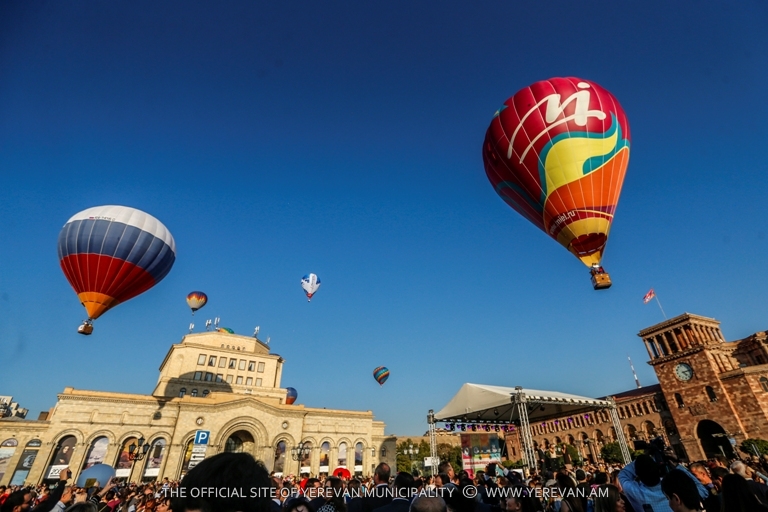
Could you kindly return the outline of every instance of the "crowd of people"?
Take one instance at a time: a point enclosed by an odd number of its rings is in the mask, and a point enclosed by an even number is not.
[[[768,460],[729,461],[722,457],[685,465],[668,452],[663,454],[643,454],[627,465],[559,469],[524,476],[522,472],[490,465],[470,476],[466,471],[455,471],[450,462],[443,462],[435,476],[421,476],[417,473],[399,472],[394,476],[386,463],[379,464],[371,478],[341,478],[334,476],[318,478],[271,475],[262,463],[245,453],[222,453],[206,459],[196,466],[179,482],[164,481],[140,484],[107,482],[104,486],[85,488],[67,485],[72,473],[64,469],[57,486],[0,488],[0,512],[227,512],[695,512],[768,512]]]

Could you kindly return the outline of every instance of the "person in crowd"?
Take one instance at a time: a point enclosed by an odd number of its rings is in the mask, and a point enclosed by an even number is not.
[[[679,469],[675,469],[667,474],[661,481],[661,487],[662,491],[667,498],[669,507],[674,512],[696,512],[702,510],[701,499],[697,486],[697,482],[689,476],[689,474]]]
[[[530,489],[524,486],[517,486],[510,488],[510,492],[506,494],[505,498],[501,500],[501,510],[508,512],[536,512],[541,509],[540,502],[533,497]]]
[[[409,512],[447,512],[446,502],[441,497],[423,496],[418,496],[410,504]]]
[[[619,488],[610,484],[604,484],[598,488],[598,492],[594,500],[594,512],[626,512],[625,502],[621,495]]]
[[[668,500],[661,488],[661,474],[659,465],[650,455],[642,454],[622,469],[618,477],[627,498],[635,511],[652,512],[669,512]],[[708,491],[681,464],[676,467],[693,481],[702,499],[708,497]]]
[[[621,497],[624,503],[625,512],[635,512],[625,495],[622,488],[618,478],[619,472],[620,474],[620,469],[616,469],[611,472],[610,478],[610,484],[618,488]]]
[[[362,484],[359,480],[355,478],[350,481],[347,486],[348,492],[347,504],[348,512],[362,512],[363,493]]]
[[[714,489],[716,493],[720,494],[722,490],[722,480],[726,475],[730,474],[728,470],[721,467],[717,466],[710,469],[710,475]]]
[[[710,473],[707,467],[704,463],[698,462],[690,465],[688,469],[707,490],[709,494],[703,501],[704,509],[708,512],[720,512],[721,506],[721,501],[711,477]]]
[[[369,495],[363,498],[362,507],[362,512],[371,512],[375,509],[390,503],[392,500],[392,495],[389,491],[389,481],[391,474],[390,466],[385,463],[380,463],[375,469],[373,477],[374,487]]]
[[[445,474],[448,478],[448,482],[443,481],[443,486],[449,485],[456,482],[454,481],[456,477],[454,470],[450,462],[446,461],[441,463],[438,467],[438,474]]]
[[[348,512],[344,498],[344,487],[341,478],[330,476],[325,480],[324,493],[325,504],[319,508],[316,512]]]
[[[768,507],[762,504],[758,498],[753,492],[745,478],[737,474],[728,474],[723,477],[721,490],[722,498],[722,510],[725,512],[768,512]]]
[[[264,489],[269,488],[270,484],[267,470],[261,462],[257,462],[250,454],[225,452],[205,459],[188,472],[178,488],[184,491],[183,495],[172,499],[172,512],[270,512],[270,498],[266,496],[252,496],[252,493],[245,493],[245,496],[224,496],[200,497],[198,493],[192,493],[189,489],[206,487],[223,488],[239,488],[243,489],[260,488]]]
[[[559,512],[586,512],[582,505],[582,500],[578,497],[576,484],[574,482],[568,475],[558,473],[555,477],[557,491],[561,497]]]
[[[306,497],[302,496],[296,496],[286,499],[283,503],[282,512],[312,512],[312,510],[309,501]]]
[[[742,461],[737,460],[732,463],[730,468],[733,473],[740,476],[746,480],[751,493],[755,495],[762,505],[768,505],[768,487],[764,484],[757,482],[752,478],[751,469],[746,466]]]
[[[394,495],[392,501],[388,504],[374,509],[374,512],[408,512],[411,498],[415,495],[415,482],[413,476],[406,472],[399,472],[394,481]]]
[[[76,503],[66,509],[65,508],[65,512],[98,512],[98,506],[94,503],[89,501],[85,501],[87,502]]]

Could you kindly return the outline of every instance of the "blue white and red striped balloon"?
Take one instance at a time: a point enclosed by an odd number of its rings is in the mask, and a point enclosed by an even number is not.
[[[286,404],[291,405],[296,401],[298,395],[296,389],[291,387],[287,387],[286,390],[287,390],[286,403]]]
[[[313,296],[319,288],[321,283],[317,275],[313,273],[304,276],[301,280],[301,285],[309,301],[310,301]]]
[[[158,283],[170,272],[176,257],[175,241],[167,228],[158,220],[149,214],[133,208],[121,206],[100,206],[87,209],[71,217],[61,230],[58,240],[58,253],[62,270],[88,313],[88,322],[98,318],[109,309],[146,291]]]

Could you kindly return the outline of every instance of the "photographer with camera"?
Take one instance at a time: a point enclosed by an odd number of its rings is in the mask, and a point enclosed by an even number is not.
[[[664,447],[662,439],[658,438],[648,443],[640,441],[635,441],[635,449],[644,449],[649,453],[638,456],[636,460],[627,465],[619,472],[618,479],[625,495],[636,512],[669,512],[671,509],[669,500],[662,489],[661,480],[671,471],[679,470],[689,478],[695,486],[702,501],[708,498],[709,492],[679,461],[672,450]]]

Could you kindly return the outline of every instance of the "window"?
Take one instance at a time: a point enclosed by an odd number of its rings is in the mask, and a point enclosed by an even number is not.
[[[202,393],[202,397],[206,397],[209,393],[209,390],[205,389]]]
[[[233,375],[227,375],[226,377],[226,381],[228,384],[232,384],[233,380]]]
[[[213,374],[209,372],[206,372],[205,377],[205,381],[209,381],[209,382],[213,380]]]
[[[227,359],[226,357],[223,357],[219,358],[219,363],[218,367],[221,368],[225,368]]]
[[[256,370],[260,373],[263,373],[265,369],[265,363],[263,362],[259,362],[258,365],[258,369]]]
[[[678,408],[684,408],[685,406],[684,402],[681,395],[679,393],[675,393],[674,395]]]
[[[253,372],[255,369],[255,363],[254,361],[250,361],[248,364],[248,370],[249,372]]]
[[[233,358],[232,357],[229,361],[229,365],[228,368],[231,369],[235,369],[236,367],[236,362],[237,360]]]
[[[200,354],[198,360],[198,365],[204,365],[206,360],[206,354]]]
[[[194,375],[193,380],[202,380],[202,376],[203,372],[199,371],[196,371]]]
[[[710,402],[717,402],[717,397],[712,387],[710,386],[706,386],[705,390]]]
[[[198,393],[197,389],[192,389],[191,394],[192,397],[197,397]]]
[[[246,366],[246,361],[244,360],[240,360],[239,365],[239,370],[245,370]]]
[[[238,376],[236,379],[236,384],[241,385],[243,384],[243,378],[242,376]]]
[[[247,377],[246,381],[246,385],[249,386],[251,386],[253,383],[253,378],[251,377]]]
[[[262,380],[261,378],[257,378],[256,381],[256,385],[257,387],[261,387],[262,385]]]
[[[217,374],[216,377],[216,382],[220,383],[223,382],[223,375],[221,374]]]
[[[186,392],[186,388],[182,387],[179,392],[179,397],[182,398],[185,396]]]
[[[210,357],[208,365],[211,366],[215,366],[216,364],[216,356],[210,356]]]
[[[759,381],[761,386],[763,390],[763,391],[768,392],[768,378],[767,378],[764,376],[759,379]]]

